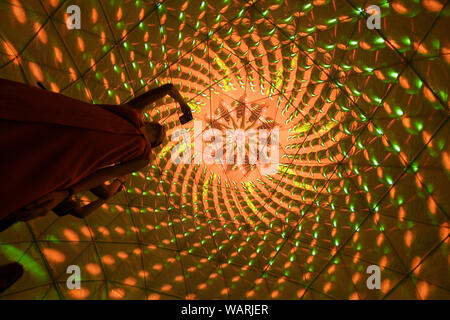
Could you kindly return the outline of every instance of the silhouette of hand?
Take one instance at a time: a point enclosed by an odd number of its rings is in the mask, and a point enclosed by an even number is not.
[[[192,113],[190,108],[187,103],[184,103],[180,104],[181,109],[183,113],[183,114],[179,119],[182,125],[192,120],[193,118]]]
[[[121,191],[125,190],[124,184],[126,181],[128,177],[129,176],[123,176],[116,179],[115,179],[113,183],[114,187],[112,191],[112,195],[114,195]]]

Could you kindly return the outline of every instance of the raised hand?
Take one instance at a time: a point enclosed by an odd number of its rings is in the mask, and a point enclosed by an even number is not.
[[[185,105],[181,105],[181,107],[183,114],[179,119],[182,125],[183,124],[187,123],[192,120],[193,120],[193,118],[191,110],[187,104]]]

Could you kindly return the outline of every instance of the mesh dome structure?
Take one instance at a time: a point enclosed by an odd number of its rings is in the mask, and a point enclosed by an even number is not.
[[[39,81],[49,90],[95,104],[121,104],[163,83],[172,83],[189,102],[195,120],[181,126],[179,107],[169,96],[146,108],[146,117],[165,124],[169,139],[154,151],[151,165],[131,175],[122,191],[86,219],[59,217],[52,213],[27,223],[18,223],[0,234],[0,265],[16,260],[24,266],[25,274],[18,282],[0,295],[0,299],[450,299],[449,249],[450,175],[449,115],[450,5],[445,0],[248,0],[149,0],[0,1],[0,77],[36,86]],[[237,166],[201,163],[174,164],[170,154],[180,141],[169,138],[176,129],[186,128],[193,139],[195,122],[206,128],[279,131],[279,164],[275,173],[262,175],[257,165],[244,164]],[[66,283],[69,265],[79,265],[81,272],[81,289],[68,289]],[[371,264],[381,267],[381,289],[367,288],[367,269]],[[81,28],[70,30],[66,24],[70,4],[80,6]],[[381,29],[368,29],[369,5],[378,5],[381,11]],[[84,193],[80,201],[95,199],[91,193]]]

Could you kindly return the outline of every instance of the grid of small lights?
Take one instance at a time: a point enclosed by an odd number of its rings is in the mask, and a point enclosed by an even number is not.
[[[188,98],[196,120],[212,125],[222,117],[235,117],[242,107],[238,100],[245,95],[247,117],[256,117],[262,126],[279,127],[281,162],[276,175],[232,178],[225,170],[203,164],[175,165],[170,156],[176,141],[156,150],[155,162],[145,170],[133,174],[124,191],[86,220],[50,215],[0,233],[0,260],[19,260],[29,272],[0,298],[73,299],[200,299],[204,298],[363,299],[400,298],[405,299],[450,298],[450,279],[448,275],[450,202],[448,198],[450,167],[448,109],[448,79],[450,43],[446,40],[450,11],[447,1],[362,1],[232,0],[206,1],[184,0],[150,1],[69,1],[80,6],[83,18],[81,30],[68,30],[65,25],[67,1],[32,1],[8,0],[0,3],[0,15],[6,22],[0,30],[0,77],[33,84],[39,80],[51,90],[94,103],[122,103],[154,86],[171,81]],[[167,98],[148,110],[147,117],[165,123],[169,136],[179,125],[175,102]],[[72,263],[82,267],[82,290],[67,290],[65,268]],[[382,290],[369,290],[366,286],[366,267],[375,263],[382,268]],[[382,30],[366,29],[367,12],[363,9],[372,4],[381,6]],[[250,105],[265,105],[263,115]],[[225,112],[215,112],[223,103],[228,106]],[[193,133],[192,123],[185,125]]]

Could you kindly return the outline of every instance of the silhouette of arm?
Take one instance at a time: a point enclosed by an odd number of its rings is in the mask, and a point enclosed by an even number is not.
[[[136,159],[117,165],[110,167],[103,168],[92,174],[71,187],[73,194],[88,190],[93,189],[97,187],[107,181],[116,178],[132,173],[148,165],[150,159]]]
[[[100,198],[106,199],[114,195],[125,182],[128,176],[124,176],[114,180],[112,183],[108,184],[104,183],[94,188],[90,189],[91,192],[95,195]]]
[[[95,200],[88,204],[83,206],[80,206],[78,202],[77,203],[68,213],[69,214],[76,217],[80,218],[84,218],[91,214],[92,213],[104,204],[107,200],[108,199],[104,199],[100,198],[96,200]]]
[[[110,185],[105,185],[105,189],[101,189],[101,194],[98,196],[99,198],[83,206],[80,203],[80,201],[72,196],[66,199],[53,209],[54,213],[60,216],[64,216],[68,214],[80,218],[84,218],[92,213],[100,207],[110,198],[116,194],[120,190],[122,185],[122,180],[116,179]],[[99,187],[93,189],[99,188],[102,186],[97,186]]]
[[[173,85],[169,83],[153,89],[151,89],[145,93],[133,99],[125,104],[129,106],[141,111],[145,109],[145,107],[154,102],[168,95],[178,102],[182,107],[187,106],[187,104],[184,99],[178,91]]]

